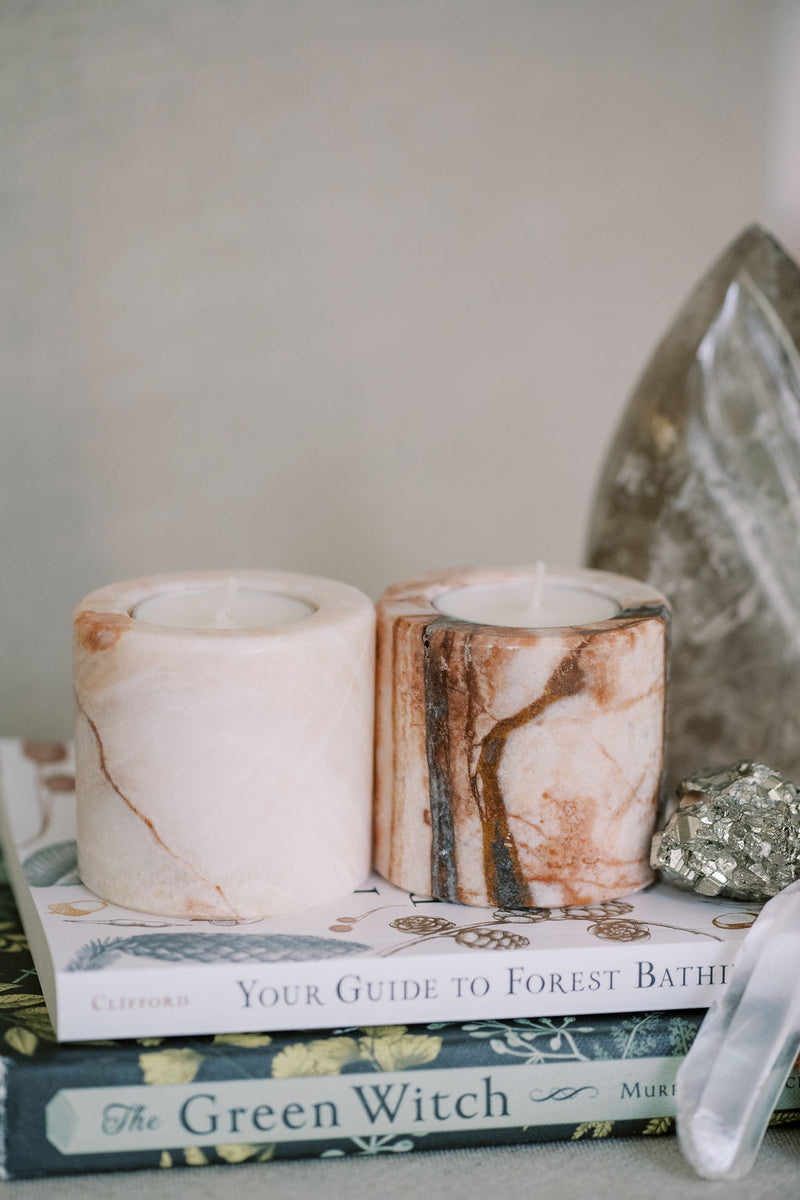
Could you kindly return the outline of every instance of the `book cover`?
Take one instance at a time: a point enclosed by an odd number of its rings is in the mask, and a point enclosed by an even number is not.
[[[375,875],[341,901],[295,916],[237,922],[187,921],[138,913],[104,902],[81,885],[76,869],[74,783],[68,746],[4,740],[0,746],[2,836],[7,866],[58,1039],[71,1040],[470,1020],[707,1007],[727,982],[739,943],[757,915],[757,906],[698,897],[661,884],[627,898],[574,908],[514,910],[469,908],[405,893]]]
[[[14,1178],[109,1170],[266,1162],[283,1158],[365,1156],[466,1146],[666,1134],[674,1128],[676,1072],[699,1027],[703,1010],[527,1018],[287,1032],[57,1044],[8,886],[0,886],[0,1176]],[[800,1119],[800,1072],[791,1074],[773,1119],[781,1124]]]

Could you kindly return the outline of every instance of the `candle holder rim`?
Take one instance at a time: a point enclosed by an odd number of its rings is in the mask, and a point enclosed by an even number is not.
[[[669,616],[672,609],[665,595],[647,582],[593,568],[547,564],[545,582],[556,586],[574,587],[600,596],[618,605],[617,613],[596,621],[576,622],[562,626],[508,625],[475,622],[442,612],[434,601],[447,592],[473,586],[493,586],[508,582],[534,582],[535,565],[454,568],[438,571],[431,571],[392,585],[384,591],[377,601],[379,611],[438,616],[478,630],[487,629],[504,635],[527,632],[543,636],[563,636],[565,630],[583,629],[601,632],[635,618],[650,616]]]
[[[98,618],[109,617],[124,626],[144,630],[153,636],[216,639],[230,643],[254,638],[303,636],[327,627],[331,620],[341,621],[345,616],[356,620],[371,613],[374,618],[374,606],[369,597],[354,586],[331,578],[275,569],[246,568],[231,570],[204,570],[163,573],[132,578],[105,585],[86,594],[73,610],[73,623],[92,614]],[[132,614],[139,604],[159,594],[171,593],[180,594],[211,587],[225,587],[231,578],[236,578],[246,590],[270,591],[311,606],[312,611],[296,621],[237,629],[192,628],[141,621]]]

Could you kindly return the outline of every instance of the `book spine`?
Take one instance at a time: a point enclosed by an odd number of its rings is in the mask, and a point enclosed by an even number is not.
[[[7,1155],[6,1151],[8,1126],[8,1112],[6,1078],[10,1067],[6,1059],[0,1059],[0,1181],[9,1178],[7,1163]]]
[[[57,976],[57,1029],[59,1040],[210,1034],[221,1028],[234,1032],[414,1022],[596,1013],[637,1012],[659,1009],[707,1008],[725,987],[732,971],[733,949],[730,944],[698,941],[695,945],[665,943],[642,948],[635,945],[575,951],[560,949],[538,952],[534,961],[512,951],[475,951],[468,964],[456,956],[358,957],[308,962],[273,962],[265,969],[256,964],[217,963],[212,966],[161,963],[154,969],[106,972],[99,970],[60,972]]]
[[[236,1039],[132,1049],[129,1044],[99,1055],[85,1048],[87,1070],[56,1069],[54,1062],[12,1072],[7,1109],[18,1125],[10,1131],[9,1175],[16,1177],[110,1169],[265,1161],[269,1159],[371,1155],[461,1146],[660,1134],[673,1129],[676,1071],[702,1017],[701,1012],[579,1021],[478,1022],[473,1025],[337,1031],[318,1038],[306,1033],[276,1038]],[[791,1075],[779,1104],[783,1110],[800,1109],[800,1075]],[[116,1082],[136,1075],[141,1082]]]

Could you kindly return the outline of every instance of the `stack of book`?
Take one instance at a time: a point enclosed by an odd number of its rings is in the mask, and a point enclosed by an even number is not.
[[[299,916],[235,923],[178,920],[131,912],[100,900],[80,884],[76,870],[74,797],[69,747],[5,741],[0,748],[4,855],[25,932],[8,885],[0,885],[0,1031],[3,1110],[0,1120],[0,1169],[4,1178],[112,1169],[406,1152],[455,1146],[660,1134],[673,1128],[675,1075],[708,1006],[727,984],[738,945],[757,913],[751,905],[697,898],[660,884],[628,899],[567,909],[511,911],[464,908],[405,893],[374,876],[344,901]],[[800,1074],[788,1079],[775,1120],[800,1120]]]

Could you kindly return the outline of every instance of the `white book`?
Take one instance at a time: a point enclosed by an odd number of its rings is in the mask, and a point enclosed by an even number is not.
[[[58,1040],[75,1040],[317,1028],[708,1007],[726,985],[739,944],[758,913],[758,906],[699,897],[661,883],[623,899],[564,909],[501,910],[465,907],[403,892],[374,874],[352,893],[300,915],[235,922],[158,917],[121,908],[94,895],[78,879],[72,765],[68,746],[47,755],[11,739],[0,741],[1,832],[5,861]]]

